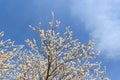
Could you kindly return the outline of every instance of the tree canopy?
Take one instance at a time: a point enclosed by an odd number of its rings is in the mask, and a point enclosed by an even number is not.
[[[9,39],[5,41],[1,40],[0,43],[0,77],[1,79],[20,80],[108,80],[110,79],[105,76],[106,72],[106,67],[102,67],[101,69],[101,62],[99,62],[95,61],[96,56],[99,54],[98,52],[94,50],[94,41],[89,41],[87,45],[80,43],[78,39],[73,39],[72,32],[70,29],[70,27],[67,27],[65,32],[62,34],[58,32],[56,32],[56,29],[59,28],[60,24],[60,21],[58,20],[54,20],[54,14],[52,11],[52,20],[49,22],[50,28],[47,30],[42,29],[39,23],[38,27],[29,26],[30,28],[38,33],[41,41],[39,42],[37,42],[37,40],[33,38],[33,40],[27,39],[25,41],[31,49],[27,49],[24,47],[23,49],[23,45],[14,45],[14,42]],[[0,35],[0,37],[3,37],[5,33],[1,32]]]

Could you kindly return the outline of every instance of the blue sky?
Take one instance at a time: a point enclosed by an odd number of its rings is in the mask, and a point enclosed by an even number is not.
[[[120,31],[119,33],[120,27],[120,0],[68,0],[70,1],[64,0],[58,0],[60,1],[54,0],[0,0],[0,31],[4,31],[5,33],[5,38],[10,38],[16,42],[16,44],[25,44],[24,40],[28,38],[33,38],[33,37],[37,38],[39,36],[27,26],[30,25],[37,26],[38,22],[42,21],[42,27],[46,29],[49,28],[48,23],[51,19],[51,12],[54,11],[55,13],[55,18],[60,20],[61,21],[61,25],[59,29],[61,33],[65,31],[65,27],[70,25],[73,32],[73,34],[74,38],[78,38],[82,43],[86,44],[90,39],[94,39],[96,43],[95,45],[96,49],[100,49],[101,51],[101,55],[99,56],[99,60],[104,62],[103,63],[103,67],[105,64],[107,67],[107,76],[108,76],[113,80],[119,80],[120,64],[120,58],[119,60],[120,54],[120,42],[119,44],[120,38]]]

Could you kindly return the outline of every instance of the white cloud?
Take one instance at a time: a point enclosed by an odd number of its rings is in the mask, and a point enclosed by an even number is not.
[[[92,39],[93,39],[97,42],[96,45],[97,48],[101,48],[100,49],[106,56],[110,58],[114,58],[118,56],[120,56],[120,0],[74,0],[74,1],[72,0],[71,4],[72,4],[70,8],[71,8],[71,10],[72,14],[79,18],[82,21],[86,24],[86,30],[87,30],[91,33],[89,33]]]

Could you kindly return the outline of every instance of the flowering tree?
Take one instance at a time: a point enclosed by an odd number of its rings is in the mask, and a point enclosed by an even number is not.
[[[12,78],[13,72],[15,68],[14,62],[15,62],[13,58],[15,57],[18,52],[19,54],[19,52],[22,48],[24,46],[20,45],[14,45],[14,41],[9,40],[11,39],[3,40],[1,38],[0,43],[0,80],[7,80],[11,78]],[[0,32],[0,38],[4,36],[4,32]]]
[[[59,26],[60,25],[60,21],[58,19],[54,25],[54,13],[52,13],[52,19],[49,23],[50,25],[50,29],[46,31],[39,27],[36,28],[31,26],[29,27],[31,28],[39,34],[41,40],[41,44],[37,44],[39,43],[34,39],[32,40],[28,39],[24,41],[30,46],[31,50],[20,50],[19,53],[16,53],[15,59],[12,59],[12,66],[14,63],[13,71],[10,76],[12,76],[12,77],[8,79],[21,80],[110,80],[106,77],[105,76],[106,72],[106,68],[104,67],[102,71],[101,66],[101,62],[95,62],[94,60],[98,54],[98,52],[95,52],[94,49],[94,43],[93,41],[89,41],[87,45],[84,45],[80,43],[77,39],[73,39],[72,36],[72,30],[71,32],[68,26],[62,36],[60,33],[55,31]],[[11,51],[14,52],[14,49]],[[12,69],[7,69],[10,70]]]

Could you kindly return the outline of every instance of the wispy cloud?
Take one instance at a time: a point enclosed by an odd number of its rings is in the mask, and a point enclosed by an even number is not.
[[[88,30],[91,37],[93,39],[97,42],[96,45],[96,47],[100,49],[103,53],[104,54],[108,57],[110,58],[114,58],[118,56],[120,56],[120,0],[74,0],[73,2],[72,0],[71,10],[72,14],[79,18],[82,21],[86,24],[86,30]]]

